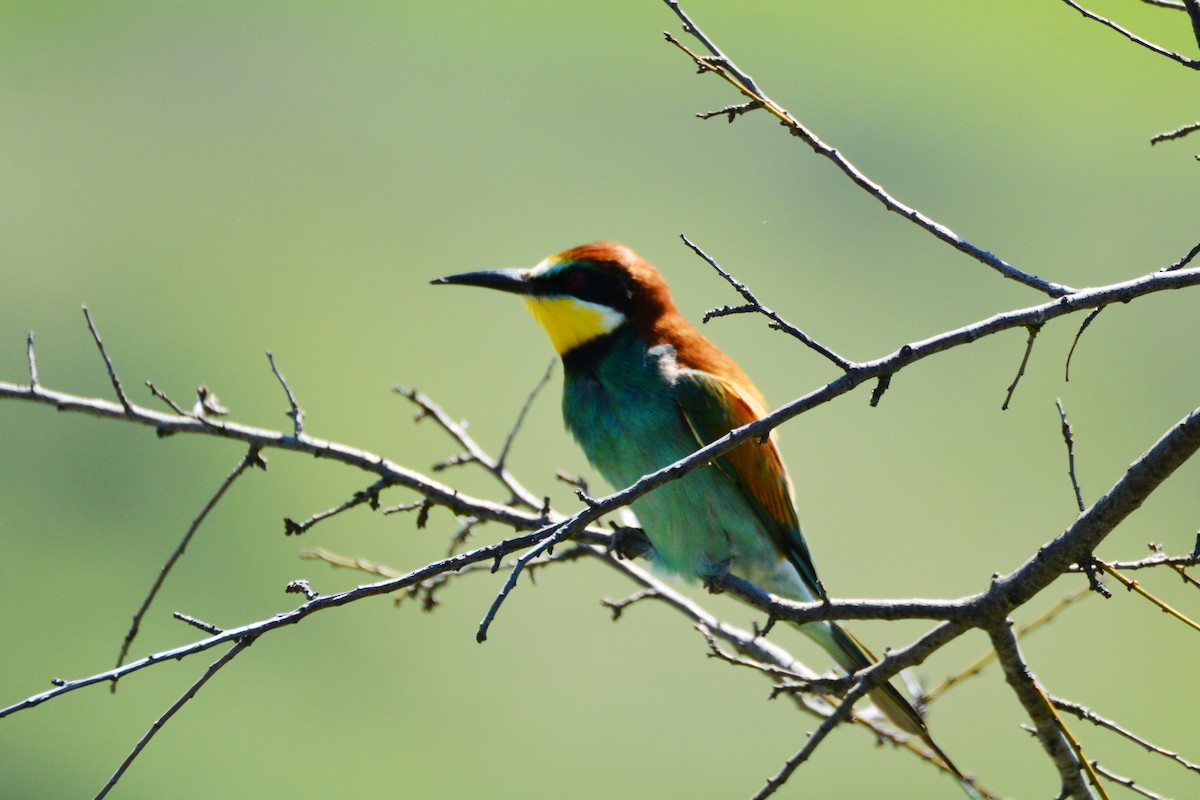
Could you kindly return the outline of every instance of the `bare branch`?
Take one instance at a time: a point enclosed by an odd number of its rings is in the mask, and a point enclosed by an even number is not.
[[[429,416],[460,445],[464,448],[470,461],[478,464],[491,473],[510,491],[515,501],[530,509],[538,509],[541,505],[537,497],[520,483],[507,469],[502,461],[492,459],[467,431],[464,425],[456,422],[433,400],[417,390],[395,385],[393,390],[410,400],[420,409],[418,419]],[[549,370],[546,376],[529,397],[527,403],[531,403],[535,394],[549,377]],[[510,435],[514,435],[524,415],[522,411]]]
[[[1157,754],[1175,762],[1193,772],[1200,773],[1200,765],[1185,759],[1177,753],[1152,743],[1113,721],[1101,716],[1085,706],[1064,699],[1051,696],[1050,700],[1057,709],[1069,713],[1103,728],[1107,729],[1140,746],[1149,752]]]
[[[223,667],[253,643],[253,637],[248,636],[237,640],[233,647],[212,663],[202,676],[185,691],[154,723],[138,742],[107,782],[95,796],[95,800],[100,800],[105,797],[153,737],[180,708],[195,696],[199,689]]]
[[[682,241],[697,255],[705,261],[741,295],[749,305],[737,309],[711,310],[705,314],[703,321],[730,313],[752,311],[762,314],[771,320],[770,327],[789,334],[845,371],[853,367],[853,363],[813,339],[797,327],[786,321],[776,312],[763,305],[748,287],[723,269],[717,262],[699,247],[689,240],[685,234],[679,234]]]
[[[222,629],[217,626],[211,624],[195,618],[189,615],[177,611],[172,613],[173,617],[205,632],[214,635],[221,633]]]
[[[712,55],[704,56],[695,53],[668,33],[664,38],[689,56],[703,72],[711,71],[722,77],[752,102],[756,103],[777,119],[795,136],[799,138],[815,152],[833,162],[843,173],[887,208],[912,222],[944,242],[997,271],[1002,275],[1053,297],[1074,293],[1071,287],[1045,280],[1015,268],[993,254],[974,245],[947,227],[930,218],[918,210],[901,203],[863,173],[835,148],[825,143],[781,106],[759,89],[752,79],[718,48],[692,21],[675,0],[664,0],[683,22],[685,31],[699,40]]]
[[[959,683],[978,674],[997,657],[994,650],[989,650],[962,670],[948,677],[941,684],[921,694],[921,700],[926,704],[930,703]],[[1020,640],[1051,622],[1069,607],[1091,595],[1090,588],[1084,587],[1062,598],[1044,613],[1029,623],[1018,628],[1015,635]]]
[[[1150,293],[1200,284],[1200,269],[1195,268],[1154,274],[1099,288],[1081,290],[1069,296],[1038,305],[1001,314],[903,347],[888,356],[859,364],[831,382],[718,439],[684,459],[647,476],[625,489],[601,500],[585,511],[589,522],[664,483],[676,479],[747,440],[761,437],[783,422],[846,393],[861,384],[895,372],[925,358],[1008,329],[1038,325],[1067,314],[1116,302],[1125,302]],[[0,398],[20,399],[102,417],[115,417],[154,427],[162,435],[177,433],[205,433],[261,446],[309,453],[374,473],[391,485],[405,486],[419,492],[431,502],[448,507],[455,512],[500,522],[522,531],[546,524],[544,516],[520,512],[510,507],[470,497],[371,452],[306,436],[295,436],[226,421],[203,420],[163,414],[131,403],[128,409],[107,401],[45,389],[0,382]]]
[[[139,632],[141,622],[171,570],[182,556],[198,528],[235,480],[251,467],[266,469],[266,462],[261,455],[259,447],[251,446],[247,453],[224,479],[189,526],[179,543],[163,565],[140,606],[134,614],[129,628],[120,648],[116,666],[120,666],[124,661],[134,640]],[[116,691],[116,680],[111,685],[112,692]]]
[[[1200,0],[1183,0],[1183,4],[1191,22],[1194,37],[1198,45],[1200,45]]]
[[[1097,559],[1096,562],[1103,571],[1114,578],[1124,586],[1127,590],[1135,592],[1156,606],[1163,612],[1179,620],[1194,630],[1200,632],[1200,624],[1190,618],[1148,591],[1137,581],[1127,578],[1102,560]]]
[[[1139,785],[1132,779],[1121,775],[1102,765],[1097,762],[1093,761],[1091,765],[1097,774],[1101,775],[1113,782],[1123,786],[1133,792],[1151,800],[1170,800],[1172,799],[1152,791],[1144,787]]]
[[[154,396],[162,401],[180,416],[192,416],[185,411],[173,400],[155,385],[153,381],[149,380],[145,381],[146,386]]]
[[[1157,134],[1151,137],[1150,142],[1152,146],[1158,143],[1184,137],[1200,129],[1200,122],[1194,122],[1179,127],[1175,129]]]
[[[850,719],[853,706],[856,701],[867,693],[864,684],[860,684],[845,695],[833,710],[808,737],[806,743],[800,750],[787,760],[777,774],[769,778],[764,786],[752,796],[751,800],[764,800],[772,795],[787,782],[793,772],[808,759],[819,745],[837,725]]]
[[[1025,350],[1016,375],[1006,391],[1006,396],[1001,408],[1001,410],[1007,410],[1010,404],[1017,385],[1024,374],[1037,336],[1041,329],[1041,325],[1032,325],[1027,328],[1028,332],[1028,336]]]
[[[613,621],[620,619],[626,609],[635,604],[644,600],[660,598],[657,590],[652,588],[644,588],[620,600],[604,599],[602,605],[611,610]]]
[[[1106,562],[1109,567],[1116,570],[1129,571],[1167,566],[1178,572],[1187,568],[1200,564],[1200,558],[1195,554],[1191,554],[1179,556],[1168,556],[1156,549],[1156,554],[1139,560],[1129,561],[1110,561]],[[1183,576],[1186,582],[1200,587],[1194,579],[1184,573]],[[1072,571],[1082,571],[1082,568],[1072,568]]]
[[[1099,306],[1089,312],[1077,331],[1065,360],[1064,373],[1064,381],[1070,381],[1070,367],[1074,352],[1084,332],[1092,322],[1107,306]]]
[[[1067,450],[1068,460],[1068,473],[1074,492],[1079,512],[1083,513],[1086,509],[1076,471],[1074,445],[1074,435],[1073,430],[1068,420],[1061,398],[1056,398],[1056,405],[1061,419],[1061,430]]]
[[[39,385],[39,379],[35,353],[34,346],[34,340],[35,336],[34,331],[30,330],[27,335],[27,357],[30,380],[30,387],[36,389]]]
[[[1166,267],[1162,268],[1163,273],[1182,269],[1188,265],[1200,252],[1200,242],[1188,250],[1190,251],[1177,261]]]
[[[70,692],[95,684],[116,679],[159,663],[181,659],[245,637],[258,637],[267,632],[298,623],[313,614],[375,596],[389,594],[443,573],[452,572],[470,564],[495,560],[511,553],[522,551],[543,541],[543,536],[539,531],[522,535],[433,562],[398,577],[363,585],[335,594],[325,595],[272,617],[229,629],[204,639],[164,651],[155,653],[117,667],[76,680],[55,680],[53,689],[33,695],[0,710],[0,718],[31,708]]]
[[[1066,4],[1077,11],[1086,18],[1097,22],[1115,31],[1126,38],[1150,51],[1175,61],[1191,69],[1200,69],[1200,62],[1186,57],[1178,53],[1167,50],[1140,37],[1110,20],[1084,8],[1072,0],[1061,0]]]
[[[552,552],[554,546],[570,537],[574,529],[568,524],[559,526],[555,526],[546,537],[522,556],[512,568],[506,581],[489,608],[476,633],[476,642],[483,643],[487,638],[487,633],[500,607],[515,586],[521,573],[528,564],[544,552]],[[594,510],[595,506],[589,506],[587,510]]]
[[[1081,772],[1087,765],[1086,759],[1079,758],[1068,740],[1066,730],[1020,652],[1019,645],[1008,624],[1002,622],[990,627],[988,631],[1007,680],[1036,727],[1039,740],[1055,765],[1063,782],[1064,792],[1078,800],[1088,800],[1092,797]]]
[[[89,330],[106,366],[110,381],[121,405],[127,414],[131,411],[131,404],[118,377],[113,364],[95,325],[88,307],[84,305],[82,309]],[[32,343],[30,339],[30,350],[32,350]],[[36,381],[32,384],[36,387]]]
[[[373,509],[379,508],[379,492],[388,485],[384,479],[380,479],[365,489],[356,492],[349,499],[338,505],[325,511],[314,514],[299,523],[287,517],[284,518],[285,535],[289,536],[302,534],[318,523],[336,515],[365,503]]]
[[[304,428],[303,423],[304,415],[289,384],[279,369],[274,358],[272,351],[268,350],[266,354],[272,370],[285,392],[290,408],[286,415],[293,420],[294,430],[294,436],[300,438],[303,434]]]

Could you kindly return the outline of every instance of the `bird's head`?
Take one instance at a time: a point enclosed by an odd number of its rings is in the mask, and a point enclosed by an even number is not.
[[[457,284],[485,287],[521,295],[531,312],[550,337],[557,352],[562,355],[629,325],[652,344],[662,338],[655,333],[664,322],[679,316],[670,297],[666,282],[657,270],[626,246],[613,242],[597,242],[570,249],[549,257],[531,269],[498,269],[457,274],[435,279],[433,284]]]

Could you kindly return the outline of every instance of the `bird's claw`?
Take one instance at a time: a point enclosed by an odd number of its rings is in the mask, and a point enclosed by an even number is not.
[[[648,557],[653,551],[653,547],[649,539],[641,528],[625,526],[613,526],[613,530],[608,547],[609,551],[619,559],[630,560]]]

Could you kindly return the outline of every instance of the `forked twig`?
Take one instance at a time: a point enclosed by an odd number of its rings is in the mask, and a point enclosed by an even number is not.
[[[1136,734],[1113,721],[1101,716],[1085,706],[1064,699],[1051,696],[1050,700],[1057,709],[1070,713],[1093,724],[1106,729],[1140,746],[1149,752],[1168,758],[1188,770],[1200,774],[1200,765],[1183,758],[1180,754],[1157,745]]]
[[[234,481],[251,467],[267,468],[259,447],[252,445],[232,471],[228,473],[216,490],[193,520],[179,543],[163,565],[140,606],[132,617],[132,622],[122,643],[116,663],[117,668],[123,664],[131,646],[139,631],[141,622],[172,569],[184,553],[194,534]],[[115,692],[118,685],[115,677],[111,684],[111,690]]]
[[[95,796],[95,800],[102,800],[111,790],[153,737],[180,708],[196,695],[202,686],[235,657],[245,650],[253,642],[254,637],[249,636],[237,640],[233,646],[207,668],[204,674],[194,683],[156,720],[136,744],[133,749],[118,767],[114,773]]]
[[[106,366],[111,383],[120,403],[127,414],[131,413],[132,406],[117,375],[114,365],[95,325],[88,307],[84,305],[82,309],[89,330]],[[32,336],[29,337],[29,349],[32,354]],[[37,385],[35,380],[32,385]]]
[[[1095,563],[1107,574],[1114,578],[1128,590],[1136,593],[1156,606],[1163,612],[1179,620],[1194,630],[1200,632],[1200,623],[1193,620],[1142,587],[1140,582],[1127,578],[1118,571],[1102,560],[1096,558]]]
[[[769,327],[789,334],[845,371],[855,367],[854,363],[842,357],[827,347],[819,343],[796,326],[785,320],[776,312],[762,304],[749,288],[726,271],[710,256],[684,234],[680,234],[681,241],[706,262],[740,294],[750,305],[734,308],[712,309],[703,316],[705,323],[715,317],[738,313],[756,312],[765,316],[771,321]]]
[[[905,205],[890,195],[883,187],[866,176],[837,149],[827,144],[801,123],[788,111],[761,91],[750,76],[721,51],[686,14],[676,0],[663,0],[683,22],[684,30],[703,44],[710,54],[706,56],[697,54],[670,34],[664,33],[666,40],[688,55],[702,72],[714,72],[729,83],[750,101],[757,104],[777,119],[795,136],[799,138],[818,154],[830,160],[857,185],[881,202],[885,208],[902,216],[951,246],[1009,278],[1053,297],[1059,297],[1075,292],[1071,287],[1046,280],[1013,267],[992,253],[976,246],[915,208]]]

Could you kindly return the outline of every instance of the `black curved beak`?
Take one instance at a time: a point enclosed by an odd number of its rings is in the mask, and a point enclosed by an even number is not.
[[[529,279],[529,270],[523,269],[496,269],[461,273],[433,279],[430,283],[434,285],[453,284],[475,286],[519,294],[532,294],[534,289],[533,284]]]

